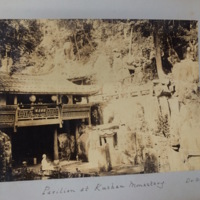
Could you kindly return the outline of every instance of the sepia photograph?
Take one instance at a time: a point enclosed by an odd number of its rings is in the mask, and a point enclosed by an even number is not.
[[[36,180],[59,179],[141,174],[188,171],[200,170],[200,95],[198,49],[198,21],[190,20],[103,19],[5,19],[0,21],[0,182]]]

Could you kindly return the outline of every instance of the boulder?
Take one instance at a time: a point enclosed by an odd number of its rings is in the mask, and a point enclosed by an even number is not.
[[[144,169],[144,173],[155,173],[159,171],[158,159],[157,158],[156,153],[152,150],[154,149],[149,149],[148,153],[147,151],[145,155]]]
[[[100,172],[105,172],[110,171],[112,167],[111,164],[111,160],[109,148],[109,144],[105,144],[105,145],[98,148],[97,150],[98,154],[97,152],[98,158],[97,156],[98,160],[98,167]]]
[[[84,133],[78,138],[77,142],[78,152],[78,158],[83,161],[86,161],[87,163],[88,159],[88,153],[90,145],[89,136],[89,134],[88,133]]]
[[[70,160],[72,156],[75,152],[75,137],[73,135],[69,135],[66,133],[62,133],[58,135],[58,139],[60,151],[60,157],[61,159],[65,159]]]

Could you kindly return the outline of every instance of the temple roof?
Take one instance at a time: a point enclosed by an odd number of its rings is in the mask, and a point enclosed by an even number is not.
[[[98,92],[100,88],[98,86],[94,85],[77,85],[67,80],[64,76],[46,75],[14,75],[10,76],[9,74],[1,72],[0,75],[0,93],[21,94],[69,94],[87,96],[94,94]]]

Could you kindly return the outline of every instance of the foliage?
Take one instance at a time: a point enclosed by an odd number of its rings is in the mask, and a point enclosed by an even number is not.
[[[1,20],[0,23],[0,54],[1,58],[8,57],[12,58],[12,59],[14,63],[18,61],[24,54],[29,54],[34,51],[36,47],[40,44],[42,37],[42,33],[38,24],[36,20]]]
[[[65,27],[63,28],[70,30],[71,32],[70,36],[66,39],[72,42],[73,46],[73,50],[75,57],[76,55],[77,60],[83,60],[89,58],[91,53],[94,51],[95,51],[97,44],[94,40],[92,35],[93,23],[89,20],[60,20],[58,24],[59,27],[61,28]]]
[[[163,115],[159,115],[159,117],[157,121],[157,130],[156,132],[161,134],[162,135],[163,135],[168,138],[170,136],[169,133],[169,121],[167,113],[166,115],[162,116]]]
[[[62,52],[62,44],[66,52],[66,60],[78,61],[83,64],[89,61],[94,63],[98,56],[103,53],[109,58],[111,69],[115,63],[114,50],[119,54],[124,64],[131,68],[138,67],[142,68],[145,77],[152,79],[156,77],[161,72],[166,74],[170,72],[174,64],[185,58],[187,47],[192,45],[190,41],[194,41],[197,45],[197,21],[173,20],[133,20],[105,19],[93,20],[85,19],[81,20],[75,19],[47,20],[42,23],[41,20],[0,20],[0,54],[1,58],[12,58],[14,65],[23,57],[27,59],[31,58],[31,54],[34,53],[44,65],[46,59],[50,54],[52,58],[59,47]],[[56,37],[54,31],[56,23],[58,29],[62,31],[62,35]],[[51,45],[44,42],[46,35],[51,43]],[[48,33],[44,30],[48,26]],[[105,49],[111,49],[108,51]]]
[[[140,33],[144,37],[148,37],[152,35],[154,39],[154,46],[156,54],[155,56],[156,60],[157,70],[158,74],[162,72],[167,73],[171,72],[171,69],[175,63],[180,61],[180,59],[184,59],[185,57],[187,47],[191,45],[191,41],[194,41],[195,44],[197,44],[197,21],[175,20],[139,20],[133,25],[135,30]],[[198,58],[194,58],[195,61]]]
[[[179,58],[182,59],[184,58],[185,50],[186,52],[185,46],[188,46],[189,42],[193,40],[196,40],[197,43],[197,21],[174,20],[164,20],[160,25],[160,29],[161,34],[160,36],[162,40],[162,43],[164,54],[169,57],[170,55],[170,50],[173,49],[177,53]]]

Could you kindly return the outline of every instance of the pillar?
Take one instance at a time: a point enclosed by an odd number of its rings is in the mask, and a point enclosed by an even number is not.
[[[3,94],[1,94],[0,97],[0,105],[6,105],[6,96]]]
[[[54,160],[59,160],[58,149],[58,136],[57,127],[55,127],[54,132]]]
[[[92,116],[91,110],[91,106],[89,112],[88,123],[90,127],[91,125],[91,114]]]
[[[14,105],[17,105],[18,101],[17,99],[17,95],[15,95],[14,98]]]
[[[73,96],[71,95],[67,95],[68,99],[68,104],[71,104],[69,105],[73,104]]]

